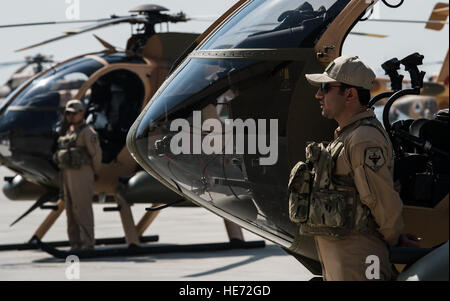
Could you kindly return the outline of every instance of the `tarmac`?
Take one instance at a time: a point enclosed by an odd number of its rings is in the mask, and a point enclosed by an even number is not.
[[[260,248],[180,253],[157,254],[141,256],[100,258],[80,260],[78,277],[67,277],[66,272],[73,266],[62,259],[57,259],[40,250],[10,251],[0,251],[0,281],[115,281],[119,280],[130,281],[308,281],[314,276],[295,259],[276,245],[266,240],[266,247]],[[223,219],[202,208],[170,207],[160,213],[144,235],[159,235],[159,241],[147,243],[153,245],[192,244],[229,242]],[[10,201],[0,191],[0,244],[26,243],[48,214],[48,210],[37,209],[13,227],[8,226],[32,205],[32,201]],[[94,205],[95,231],[96,238],[120,237],[124,235],[118,212],[103,212],[102,207],[107,205]],[[42,240],[45,242],[67,240],[65,212],[63,213]],[[132,206],[135,223],[145,212],[145,203]],[[245,241],[263,240],[262,238],[243,229]],[[4,167],[0,167],[0,183],[3,187],[3,177],[15,174]]]

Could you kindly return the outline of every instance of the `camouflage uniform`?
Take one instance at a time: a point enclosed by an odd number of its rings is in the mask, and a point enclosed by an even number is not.
[[[403,227],[402,212],[402,202],[393,186],[393,151],[390,143],[382,133],[375,127],[362,125],[350,131],[345,131],[345,128],[363,119],[371,118],[373,122],[378,122],[375,118],[373,111],[369,109],[365,112],[356,115],[340,128],[335,130],[335,138],[340,137],[344,142],[344,146],[337,157],[334,174],[338,176],[349,176],[353,178],[362,203],[368,207],[378,226],[377,234],[366,234],[355,231],[342,238],[337,238],[326,236],[315,236],[316,244],[322,265],[324,278],[328,280],[367,280],[366,271],[370,264],[370,260],[366,263],[368,256],[375,255],[379,258],[380,268],[380,280],[390,280],[392,276],[387,245],[395,245]]]
[[[308,163],[299,162],[291,172],[289,187],[289,212],[291,220],[299,225],[299,235],[315,235],[316,248],[322,265],[324,280],[366,280],[373,279],[388,280],[392,279],[391,264],[389,260],[388,245],[396,245],[403,227],[402,210],[402,202],[393,186],[393,151],[390,139],[371,109],[363,110],[365,101],[367,102],[376,76],[374,72],[356,56],[340,56],[328,65],[323,73],[305,74],[306,78],[311,85],[320,87],[315,97],[320,101],[323,116],[329,119],[335,119],[340,125],[335,131],[335,140],[325,148],[323,144],[313,143],[308,144],[306,151]]]
[[[89,249],[93,248],[95,244],[94,231],[94,220],[92,206],[93,193],[95,180],[94,175],[99,173],[101,165],[102,155],[97,133],[94,129],[82,122],[75,126],[73,130],[69,128],[65,134],[58,139],[58,149],[55,155],[55,161],[62,170],[64,197],[67,216],[67,221],[69,241],[72,249]],[[76,100],[68,103],[66,110],[70,110],[70,106],[74,106],[78,109],[82,108],[82,104]]]

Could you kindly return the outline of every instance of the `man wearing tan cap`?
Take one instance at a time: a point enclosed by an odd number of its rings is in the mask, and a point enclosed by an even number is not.
[[[68,233],[70,245],[73,250],[87,249],[91,249],[95,246],[94,231],[94,222],[92,206],[93,190],[94,182],[100,170],[102,154],[99,142],[98,136],[94,129],[86,124],[84,118],[84,105],[78,100],[71,100],[67,102],[65,109],[65,118],[70,125],[66,133],[58,138],[58,149],[55,155],[55,160],[63,173],[63,179],[64,197],[67,215]]]
[[[329,152],[329,180],[320,183],[316,192],[313,190],[308,214],[308,221],[300,226],[300,232],[306,235],[314,235],[319,257],[322,264],[324,280],[390,280],[394,276],[389,258],[388,245],[392,246],[397,244],[403,227],[402,210],[402,202],[393,185],[393,150],[388,136],[372,110],[367,108],[370,97],[370,92],[375,76],[374,72],[356,56],[341,56],[333,61],[322,74],[307,74],[306,77],[310,84],[319,87],[315,97],[319,100],[323,117],[336,120],[339,126],[334,133],[335,140],[327,145],[315,144],[316,150]],[[306,152],[314,152],[314,144]]]

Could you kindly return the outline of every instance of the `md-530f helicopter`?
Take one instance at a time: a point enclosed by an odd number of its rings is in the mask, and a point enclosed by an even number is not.
[[[156,33],[154,28],[156,24],[172,22],[185,22],[189,19],[182,13],[172,15],[164,13],[168,9],[155,5],[142,5],[130,11],[132,15],[123,17],[113,16],[109,19],[75,30],[67,31],[64,35],[20,49],[25,50],[64,38],[103,27],[121,23],[136,25],[135,31],[128,40],[125,51],[119,51],[101,38],[95,37],[107,50],[82,55],[62,62],[36,75],[11,93],[0,106],[0,163],[18,174],[6,179],[2,192],[11,200],[37,200],[33,206],[13,223],[19,220],[37,208],[53,210],[33,235],[29,243],[25,244],[0,246],[2,250],[35,248],[64,209],[60,194],[59,170],[52,160],[58,134],[67,128],[63,113],[66,102],[71,99],[79,99],[85,104],[87,121],[98,133],[103,154],[102,167],[94,188],[95,192],[94,201],[101,203],[116,203],[116,207],[106,207],[103,211],[119,211],[126,239],[97,240],[101,244],[125,242],[129,245],[137,245],[141,242],[157,240],[157,236],[142,237],[144,232],[165,205],[183,201],[182,197],[168,189],[144,171],[140,170],[126,148],[126,136],[129,128],[147,102],[166,78],[171,64],[199,35],[188,33]],[[230,240],[239,242],[232,247],[264,246],[263,240],[253,244],[244,242],[241,229],[229,222],[225,221]],[[129,206],[134,203],[153,203],[136,225]],[[129,248],[121,251],[114,250],[114,255],[134,253]],[[81,257],[93,257],[111,253],[77,254]],[[194,245],[194,250],[207,248],[208,245]],[[51,246],[67,245],[67,242],[57,242]],[[229,248],[231,244],[227,243],[218,247]],[[162,248],[160,252],[170,250]],[[47,205],[53,202],[57,205]]]
[[[351,0],[322,0],[314,1],[292,0],[241,0],[215,22],[180,58],[169,78],[157,92],[131,128],[127,138],[128,147],[138,163],[165,185],[185,198],[281,246],[296,258],[315,275],[321,275],[321,269],[313,237],[300,235],[295,224],[289,218],[287,185],[290,170],[300,160],[305,160],[305,146],[307,141],[330,141],[337,124],[321,117],[319,105],[314,97],[317,90],[306,82],[305,74],[322,72],[327,65],[341,54],[342,45],[351,29],[377,1]],[[401,182],[404,207],[405,233],[410,233],[423,238],[421,249],[399,248],[390,250],[392,263],[410,265],[400,274],[399,279],[448,279],[448,110],[440,112],[433,120],[411,120],[392,125],[384,119],[384,124],[391,136],[397,152],[395,181]],[[412,87],[392,94],[386,105],[384,116],[388,117],[390,105],[401,95],[419,94],[423,83],[423,74],[418,69],[422,59],[419,53],[397,61],[410,71]]]

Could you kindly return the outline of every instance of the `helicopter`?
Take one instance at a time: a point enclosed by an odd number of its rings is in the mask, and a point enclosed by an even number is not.
[[[330,141],[336,125],[333,121],[323,120],[315,98],[316,89],[307,83],[304,74],[319,73],[342,53],[342,46],[349,32],[378,1],[343,0],[335,1],[274,1],[242,0],[235,4],[200,36],[175,63],[169,77],[158,90],[131,127],[127,137],[127,145],[133,157],[145,170],[174,191],[200,206],[280,246],[294,257],[314,275],[321,275],[322,271],[313,237],[298,234],[296,224],[289,220],[287,184],[290,170],[300,160],[305,160],[304,150],[307,141]],[[411,88],[392,91],[383,111],[383,122],[396,149],[396,172],[394,180],[401,182],[400,194],[404,203],[404,231],[423,238],[420,248],[391,248],[390,253],[392,263],[403,265],[398,279],[448,279],[448,110],[440,111],[432,120],[418,119],[389,124],[388,113],[390,108],[401,95],[419,95],[423,85],[424,72],[418,71],[424,57],[415,53],[399,61],[411,75]],[[388,1],[382,0],[384,4],[393,7]]]
[[[0,67],[4,67],[17,65],[21,65],[6,82],[3,87],[0,87],[0,104],[6,97],[6,96],[14,90],[24,82],[38,73],[39,73],[51,66],[54,62],[51,56],[46,56],[39,53],[33,56],[28,56],[24,58],[26,59],[21,61],[1,62]]]
[[[115,15],[79,29],[67,31],[63,35],[17,50],[22,51],[99,28],[122,23],[135,25],[134,32],[128,40],[124,51],[120,51],[113,45],[94,35],[97,40],[105,47],[104,51],[83,54],[61,62],[35,75],[12,92],[0,105],[0,164],[15,172],[15,176],[5,178],[3,189],[5,196],[14,201],[37,200],[30,208],[11,225],[16,223],[36,209],[49,209],[50,213],[34,233],[28,243],[0,246],[0,250],[20,250],[50,247],[67,246],[67,242],[42,242],[43,237],[64,210],[64,202],[61,197],[59,171],[52,159],[58,135],[66,130],[68,125],[64,118],[63,113],[66,102],[72,99],[79,99],[85,104],[86,122],[98,132],[102,153],[102,167],[94,187],[94,203],[116,205],[102,208],[105,212],[114,211],[119,212],[125,237],[95,240],[98,245],[124,243],[129,247],[111,250],[115,256],[156,251],[150,247],[144,248],[140,243],[158,241],[158,236],[142,236],[162,209],[174,205],[197,207],[163,185],[146,172],[139,169],[126,147],[126,136],[129,128],[147,102],[166,78],[171,65],[183,50],[194,42],[199,34],[170,32],[155,33],[155,25],[163,23],[176,23],[190,20],[184,13],[168,14],[165,7],[149,4],[130,9],[131,15],[119,17]],[[264,241],[245,242],[240,228],[224,220],[230,243],[192,245],[192,251],[212,248],[251,247],[264,247]],[[135,223],[130,207],[134,203],[146,203],[151,205],[139,221]],[[88,254],[78,254],[81,258],[101,256],[108,253],[94,251]],[[159,248],[158,252],[170,252],[171,248]],[[52,249],[54,255],[60,251]],[[14,27],[14,24],[1,27]]]

